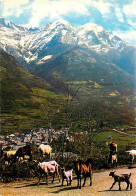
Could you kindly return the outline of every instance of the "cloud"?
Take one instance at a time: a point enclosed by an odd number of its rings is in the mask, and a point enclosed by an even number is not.
[[[95,8],[104,15],[110,13],[111,4],[103,2],[103,0],[95,1],[97,0],[77,0],[58,0],[54,1],[46,0],[34,0],[31,5],[32,7],[32,16],[29,23],[30,26],[39,26],[41,20],[46,17],[53,19],[58,19],[71,13],[79,14],[88,16],[89,14],[88,8],[90,7],[94,7]]]
[[[132,26],[136,27],[136,1],[134,0],[133,0],[131,4],[125,5],[123,8],[124,14],[126,15],[128,24],[130,24]]]
[[[132,45],[136,45],[136,31],[130,30],[132,31],[117,31],[112,33],[117,36],[128,43]]]
[[[29,13],[29,18],[27,18],[25,26],[33,27],[37,27],[61,18],[65,19],[69,19],[70,17],[71,24],[76,18],[76,23],[79,24],[83,24],[83,21],[90,22],[94,21],[100,25],[114,29],[115,25],[119,28],[120,22],[121,23],[125,24],[127,20],[127,25],[135,26],[135,22],[134,17],[129,16],[131,7],[133,9],[132,13],[135,14],[134,7],[136,0],[135,2],[134,0],[132,4],[127,4],[123,7],[122,7],[125,3],[120,4],[117,0],[0,0],[2,7],[3,12],[2,16],[7,17],[10,21],[10,17],[11,19],[18,18],[18,22],[22,24],[21,19],[21,17],[23,22],[25,17],[26,19],[26,13]],[[107,21],[110,21],[110,24],[107,24]],[[123,1],[128,3],[128,0]],[[78,18],[80,18],[78,23]],[[84,20],[81,19],[83,18]]]
[[[94,8],[100,12],[103,16],[104,17],[108,17],[108,16],[111,12],[111,8],[113,4],[107,2],[109,1],[101,0],[52,0],[0,0],[1,1],[2,1],[4,7],[3,14],[4,17],[11,16],[19,17],[22,14],[24,14],[26,8],[27,10],[29,5],[29,7],[31,15],[31,17],[28,24],[27,25],[34,27],[39,26],[41,21],[44,19],[51,19],[49,20],[64,18],[62,17],[66,16],[71,13],[79,14],[82,16],[88,16],[90,15],[89,10],[90,7]],[[121,15],[117,14],[119,15],[121,21]]]
[[[40,26],[41,21],[46,20],[48,20],[45,22],[46,24],[49,19],[49,21],[56,20],[61,18],[65,18],[67,16],[71,14],[79,15],[84,17],[86,16],[87,17],[91,16],[89,10],[90,7],[94,8],[100,13],[106,17],[106,14],[109,14],[110,12],[111,5],[103,0],[53,0],[0,0],[0,1],[2,5],[2,16],[5,17],[11,18],[15,17],[18,18],[22,15],[24,17],[25,17],[25,13],[28,8],[31,15],[31,16],[28,24],[25,25],[29,26],[34,27]]]
[[[124,18],[121,10],[119,7],[115,7],[115,12],[117,19],[118,17],[119,22],[124,22]]]
[[[128,18],[127,23],[128,21],[128,25],[129,23],[132,27],[136,28],[136,19],[132,18]]]
[[[110,3],[105,2],[101,1],[96,1],[98,2],[94,1],[92,5],[93,6],[98,9],[101,13],[103,15],[109,14],[111,10],[112,4]]]
[[[90,1],[86,0],[84,4],[81,0],[78,1],[78,4],[76,0],[61,0],[57,1],[41,0],[34,0],[32,4],[31,3],[32,9],[32,16],[29,23],[31,27],[32,26],[39,26],[39,24],[42,18],[46,17],[50,17],[52,19],[58,19],[62,17],[64,15],[66,15],[71,12],[79,13],[81,14],[88,15],[88,10],[86,6],[84,6],[90,4],[91,0]]]
[[[126,16],[130,17],[128,16],[136,16],[136,0],[133,0],[131,4],[128,4],[123,7],[123,10],[126,15]]]
[[[13,15],[17,17],[19,17],[22,12],[23,14],[23,11],[22,6],[27,5],[29,2],[29,0],[1,0],[1,1],[0,3],[3,4],[3,15],[4,17],[12,15],[11,16]]]

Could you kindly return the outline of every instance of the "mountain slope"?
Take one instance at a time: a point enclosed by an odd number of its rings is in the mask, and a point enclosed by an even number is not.
[[[43,78],[44,78],[50,83],[53,77],[54,78],[55,77],[59,79],[62,78],[66,81],[73,82],[73,83],[77,81],[82,84],[82,81],[85,81],[87,86],[88,86],[87,93],[89,90],[90,92],[96,82],[97,82],[101,89],[101,93],[106,87],[106,94],[108,94],[112,91],[119,91],[121,95],[122,94],[127,95],[133,94],[135,87],[135,79],[133,75],[129,74],[121,69],[115,64],[111,63],[107,63],[99,58],[98,59],[92,58],[92,54],[94,57],[94,52],[90,53],[87,48],[77,47],[75,47],[69,51],[55,58],[56,59],[49,60],[45,63],[41,64],[40,66],[36,66],[31,69],[32,73],[33,73]],[[84,85],[80,85],[81,88]],[[85,94],[85,89],[84,92]]]
[[[134,105],[135,83],[136,53],[136,48],[127,44],[116,36],[106,31],[101,27],[95,24],[91,23],[76,27],[65,21],[61,20],[48,25],[44,28],[39,29],[37,28],[31,29],[19,27],[10,22],[9,22],[4,19],[0,19],[1,28],[0,29],[0,35],[2,39],[0,41],[0,47],[17,58],[31,73],[40,77],[47,81],[54,88],[65,92],[65,87],[64,82],[75,88],[78,92],[78,102],[82,105],[91,106],[92,108],[96,107],[93,114],[97,119],[111,119],[108,121],[122,122],[134,124],[134,111],[135,103]]]
[[[2,132],[9,131],[21,130],[44,125],[48,126],[47,120],[45,114],[41,108],[42,106],[47,111],[49,110],[53,112],[60,107],[59,102],[63,102],[65,98],[61,95],[57,95],[49,90],[53,88],[47,83],[38,77],[32,75],[24,69],[16,59],[12,56],[8,54],[1,50],[0,53],[1,76],[1,115],[2,123],[1,121],[2,128]]]

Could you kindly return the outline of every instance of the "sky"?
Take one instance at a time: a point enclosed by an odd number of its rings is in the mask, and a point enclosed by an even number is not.
[[[136,0],[0,0],[0,17],[4,17],[12,22],[17,25],[28,27],[41,27],[46,26],[47,23],[57,21],[55,20],[63,19],[69,22],[74,25],[78,26],[87,23],[96,23],[104,28],[108,31],[112,32],[119,37],[130,44],[136,46]]]

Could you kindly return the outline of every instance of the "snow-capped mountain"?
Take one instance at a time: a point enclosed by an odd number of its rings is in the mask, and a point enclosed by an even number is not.
[[[0,47],[4,49],[7,52],[13,55],[22,62],[25,66],[29,66],[33,71],[40,69],[45,66],[51,66],[56,61],[61,58],[61,63],[64,59],[66,64],[71,64],[75,61],[79,63],[83,62],[89,63],[93,66],[98,63],[113,64],[117,65],[118,67],[131,74],[134,74],[135,68],[135,64],[136,48],[129,45],[119,38],[111,33],[106,31],[104,28],[93,23],[88,23],[84,25],[80,26],[73,26],[68,21],[60,20],[50,24],[43,28],[34,28],[34,29],[17,26],[3,18],[0,18]],[[73,62],[70,60],[74,58]],[[42,65],[40,68],[39,65]],[[75,55],[75,57],[71,56]]]
[[[1,64],[4,68],[2,73],[4,77],[3,88],[5,95],[4,104],[7,100],[8,107],[10,110],[9,105],[12,104],[17,108],[19,107],[19,115],[32,108],[40,110],[41,106],[40,100],[44,99],[44,92],[36,89],[37,96],[36,99],[31,88],[44,86],[44,82],[39,80],[37,81],[35,76],[32,81],[30,75],[21,69],[24,74],[20,74],[16,68],[16,64],[20,65],[11,55],[15,57],[34,75],[38,76],[44,79],[47,87],[55,92],[64,94],[65,95],[74,95],[80,103],[81,108],[89,108],[88,112],[91,114],[91,119],[105,119],[105,122],[110,124],[115,118],[115,123],[120,124],[122,118],[124,127],[125,122],[133,122],[133,118],[135,115],[133,109],[135,105],[134,100],[135,87],[136,53],[136,48],[128,44],[110,32],[107,32],[104,28],[93,23],[88,23],[81,26],[72,26],[68,21],[61,20],[51,23],[42,28],[28,28],[18,26],[0,17],[0,49],[1,51],[5,50],[8,54],[2,51],[1,60]],[[51,105],[55,103],[52,97],[53,93],[50,98],[47,91],[47,96],[45,96],[44,105],[49,100]],[[76,119],[76,107],[69,112]],[[26,96],[27,94],[31,97],[30,102]],[[81,119],[87,116],[83,114]],[[24,100],[23,92],[25,95],[25,100]],[[70,88],[67,87],[70,83]],[[28,104],[29,108],[26,109]]]

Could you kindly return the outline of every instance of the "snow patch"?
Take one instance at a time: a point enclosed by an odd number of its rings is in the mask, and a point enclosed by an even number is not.
[[[104,31],[104,28],[101,26],[96,25],[98,24],[92,23],[87,23],[84,25],[80,26],[82,30],[83,28],[85,32],[86,31],[90,31],[91,30],[95,32],[100,32]]]
[[[44,57],[40,60],[43,61],[47,60],[53,57],[52,56],[52,55],[48,55]]]
[[[39,60],[36,64],[40,64],[47,60],[51,59],[52,57],[52,55],[48,55]]]
[[[35,58],[36,60],[38,55],[36,54],[34,55],[30,58],[31,57],[24,57],[25,61],[28,63],[35,60]],[[28,54],[30,54],[29,52]],[[31,54],[32,54],[32,53],[31,52]]]

